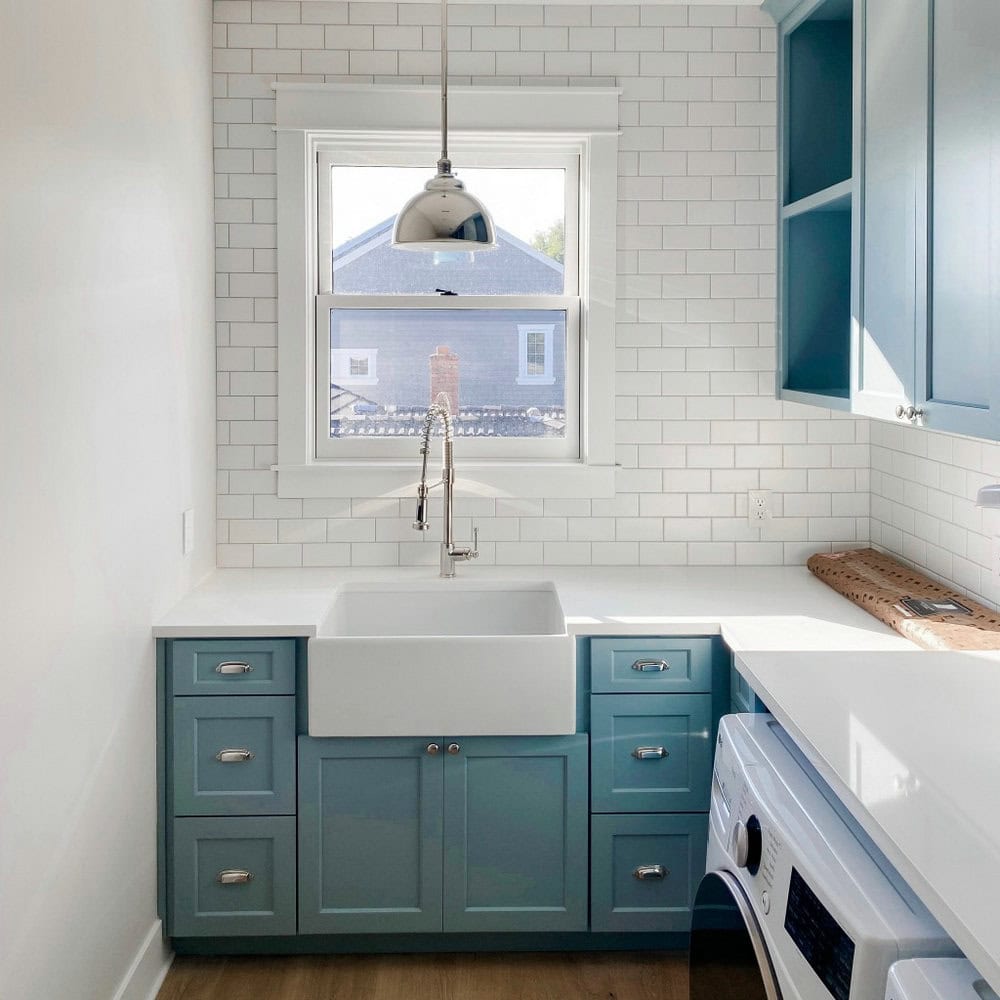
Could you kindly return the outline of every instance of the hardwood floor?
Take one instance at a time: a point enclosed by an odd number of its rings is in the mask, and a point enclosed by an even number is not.
[[[687,1000],[687,954],[675,952],[607,952],[603,953],[382,955],[247,957],[177,957],[156,1000]]]

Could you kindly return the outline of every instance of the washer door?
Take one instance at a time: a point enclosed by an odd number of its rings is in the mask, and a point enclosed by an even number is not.
[[[738,881],[728,872],[717,871],[706,874],[700,885],[694,903],[690,949],[690,1000],[781,1000],[781,994],[758,922]]]

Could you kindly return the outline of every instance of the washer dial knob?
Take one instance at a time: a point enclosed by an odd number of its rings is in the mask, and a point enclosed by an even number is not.
[[[760,865],[762,848],[761,826],[759,821],[755,815],[751,815],[745,823],[737,821],[733,827],[731,843],[733,857],[738,867],[746,868],[751,875],[756,875]]]

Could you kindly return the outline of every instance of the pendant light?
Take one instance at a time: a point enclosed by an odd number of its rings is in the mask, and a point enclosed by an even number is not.
[[[441,156],[437,164],[438,174],[426,183],[424,190],[409,200],[396,218],[392,236],[392,246],[399,249],[430,252],[481,251],[495,248],[497,244],[494,224],[488,210],[474,197],[467,192],[463,182],[453,174],[447,148],[448,110],[447,99],[447,0],[441,2]]]

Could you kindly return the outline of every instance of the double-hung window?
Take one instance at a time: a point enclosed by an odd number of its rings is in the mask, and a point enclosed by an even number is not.
[[[405,487],[411,478],[426,407],[444,393],[452,410],[460,478],[513,495],[608,495],[613,488],[613,354],[616,92],[473,88],[453,94],[451,153],[457,174],[494,215],[499,245],[492,251],[441,253],[404,251],[390,245],[395,214],[432,174],[438,152],[432,88],[278,86],[279,494],[284,496],[379,495]],[[605,119],[589,130],[573,119],[595,118],[595,102]],[[461,120],[477,120],[477,131],[461,128]]]

